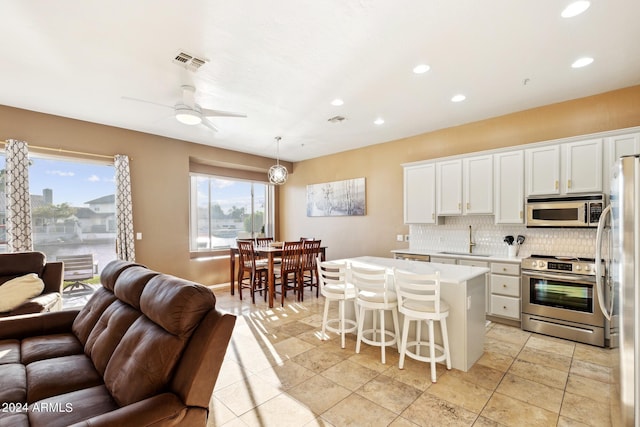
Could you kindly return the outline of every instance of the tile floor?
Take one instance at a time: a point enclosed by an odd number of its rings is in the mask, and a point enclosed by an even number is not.
[[[438,383],[430,383],[428,364],[407,359],[404,371],[397,368],[397,352],[387,351],[387,365],[380,363],[380,349],[364,345],[360,354],[355,354],[355,335],[349,335],[346,348],[342,350],[335,335],[325,341],[319,340],[324,299],[313,296],[307,291],[304,303],[295,303],[291,296],[284,308],[269,309],[262,301],[253,306],[245,293],[242,303],[225,288],[214,288],[220,309],[236,314],[238,319],[212,399],[208,426],[463,426],[609,426],[610,367],[608,350],[526,332],[519,329],[494,323],[488,324],[485,343],[485,353],[469,372],[447,371],[442,365],[438,365]]]

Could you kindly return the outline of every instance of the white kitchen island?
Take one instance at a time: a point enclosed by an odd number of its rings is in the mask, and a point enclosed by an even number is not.
[[[452,367],[459,370],[466,371],[481,357],[484,351],[485,321],[485,290],[488,268],[433,263],[377,257],[364,256],[353,258],[337,260],[347,262],[353,265],[387,268],[391,277],[393,268],[420,274],[432,274],[439,270],[441,278],[441,298],[449,304],[450,312],[447,321]],[[346,313],[354,318],[354,313],[350,311]],[[416,333],[410,329],[409,336]],[[400,325],[402,325],[402,315],[400,314]],[[441,339],[437,335],[436,342]],[[424,335],[427,328],[423,328]],[[439,331],[438,327],[434,328]]]

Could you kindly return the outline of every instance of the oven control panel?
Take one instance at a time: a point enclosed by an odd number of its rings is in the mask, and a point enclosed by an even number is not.
[[[558,259],[554,257],[541,258],[533,257],[522,259],[522,269],[527,270],[563,273],[567,274],[569,273],[585,275],[595,275],[595,261],[584,259]]]

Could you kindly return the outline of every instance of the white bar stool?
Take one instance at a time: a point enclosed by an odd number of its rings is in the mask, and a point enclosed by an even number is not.
[[[388,288],[386,269],[382,268],[365,268],[350,264],[351,280],[356,289],[356,303],[359,308],[357,341],[356,346],[356,353],[360,352],[361,341],[373,346],[381,346],[381,363],[386,364],[385,350],[387,346],[392,346],[398,343],[399,326],[398,317],[398,300],[395,292]],[[394,331],[386,330],[385,323],[385,311],[391,311]],[[364,329],[364,323],[367,311],[372,311],[372,328]],[[380,319],[380,328],[377,327],[377,319],[378,315]]]
[[[355,306],[356,291],[353,284],[347,282],[346,277],[347,266],[346,263],[336,262],[322,262],[321,256],[317,256],[316,261],[318,272],[318,276],[321,294],[325,297],[324,311],[322,323],[322,339],[325,340],[327,330],[341,335],[341,348],[345,348],[345,334],[355,332],[357,328],[357,321],[345,318],[345,302],[349,301],[354,303],[354,310]],[[332,302],[338,302],[339,310],[339,317],[334,319],[328,319],[329,304]],[[355,313],[357,318],[357,310]]]
[[[440,273],[430,274],[414,274],[394,269],[395,288],[398,298],[398,311],[404,315],[403,327],[400,352],[399,368],[403,370],[405,355],[420,361],[431,362],[431,382],[436,383],[436,362],[446,361],[447,370],[451,370],[451,363],[446,322],[449,312],[449,305],[440,298]],[[435,344],[434,329],[434,321],[440,321],[443,346]],[[415,341],[407,342],[410,322],[416,321],[416,336]],[[428,322],[429,341],[425,342],[421,340],[421,322]],[[429,358],[420,354],[420,347],[426,343],[429,347]],[[435,353],[436,348],[440,353],[437,357]],[[414,347],[414,351],[407,350]]]

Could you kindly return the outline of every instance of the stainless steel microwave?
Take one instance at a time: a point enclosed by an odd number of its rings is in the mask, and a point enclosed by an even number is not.
[[[594,194],[590,195],[553,197],[532,197],[527,199],[526,208],[526,227],[579,227],[585,228],[592,227],[597,227],[600,216],[605,207],[606,199],[604,194]]]

